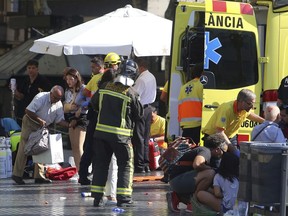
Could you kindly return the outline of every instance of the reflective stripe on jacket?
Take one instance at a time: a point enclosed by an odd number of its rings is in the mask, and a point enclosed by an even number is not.
[[[201,125],[202,115],[202,109],[203,89],[203,85],[200,83],[199,78],[195,78],[184,85],[181,88],[178,99],[178,121],[180,122],[180,126],[184,128],[192,128],[197,127]]]
[[[141,118],[143,114],[143,108],[138,98],[138,94],[132,89],[119,83],[114,83],[110,82],[102,89],[95,93],[91,100],[92,105],[94,109],[98,111],[98,117],[96,126],[95,130],[119,136],[132,137],[133,133],[134,122]]]

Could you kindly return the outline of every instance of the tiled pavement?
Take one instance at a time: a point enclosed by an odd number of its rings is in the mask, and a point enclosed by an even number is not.
[[[84,215],[116,215],[118,214],[112,211],[115,206],[109,206],[101,208],[97,208],[93,207],[93,198],[89,197],[81,197],[81,192],[89,191],[89,187],[81,185],[75,182],[67,181],[55,181],[51,184],[35,184],[32,179],[25,179],[26,185],[15,185],[12,179],[8,179],[0,179],[0,216],[21,215]],[[166,202],[165,195],[168,189],[168,185],[159,181],[144,181],[140,182],[134,182],[134,189],[133,198],[137,203],[137,207],[130,208],[126,208],[122,215],[140,215],[144,216],[155,215],[189,215],[183,210],[180,214],[174,213],[169,213]],[[184,204],[182,208],[185,208]]]
[[[97,208],[93,207],[93,198],[89,197],[81,198],[81,192],[89,191],[90,188],[71,181],[55,181],[51,184],[34,184],[33,179],[25,179],[26,185],[15,185],[11,178],[0,179],[0,216],[23,215],[54,215],[60,215],[79,215],[83,216],[88,215],[135,215],[146,216],[155,215],[160,216],[171,215],[190,215],[184,211],[185,206],[179,206],[182,208],[181,213],[170,213],[167,208],[165,195],[167,190],[169,189],[168,185],[158,180],[146,181],[140,181],[134,182],[133,200],[137,201],[137,206],[132,208],[126,208],[123,213],[116,213],[112,211],[115,206],[108,206],[101,208]],[[155,172],[151,172],[150,176],[163,175],[160,171]],[[69,153],[65,152],[65,161],[68,161]]]

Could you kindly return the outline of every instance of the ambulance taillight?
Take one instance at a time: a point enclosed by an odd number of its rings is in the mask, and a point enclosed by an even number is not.
[[[262,100],[263,104],[263,110],[269,105],[276,105],[277,103],[278,93],[276,89],[272,90],[267,90],[263,92]]]

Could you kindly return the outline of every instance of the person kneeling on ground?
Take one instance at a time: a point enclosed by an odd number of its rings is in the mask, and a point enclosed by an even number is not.
[[[221,158],[224,152],[226,152],[228,148],[227,144],[223,136],[219,133],[208,136],[205,140],[205,147],[203,146],[197,147],[188,152],[184,154],[173,168],[170,174],[170,179],[169,183],[172,190],[172,192],[168,192],[166,195],[169,210],[175,212],[180,212],[178,206],[180,202],[186,203],[187,207],[186,211],[191,212],[192,210],[192,206],[190,201],[193,194],[203,190],[207,190],[212,184],[215,173],[214,169],[209,165],[211,157],[217,158]]]

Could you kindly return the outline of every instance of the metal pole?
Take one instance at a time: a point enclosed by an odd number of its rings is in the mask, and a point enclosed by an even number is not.
[[[282,152],[282,157],[281,174],[281,180],[282,188],[281,186],[280,209],[280,215],[282,216],[286,216],[286,204],[287,198],[286,200],[287,186],[287,182],[288,174],[287,170],[288,166],[288,162],[287,158],[288,154],[287,150],[286,150]]]

